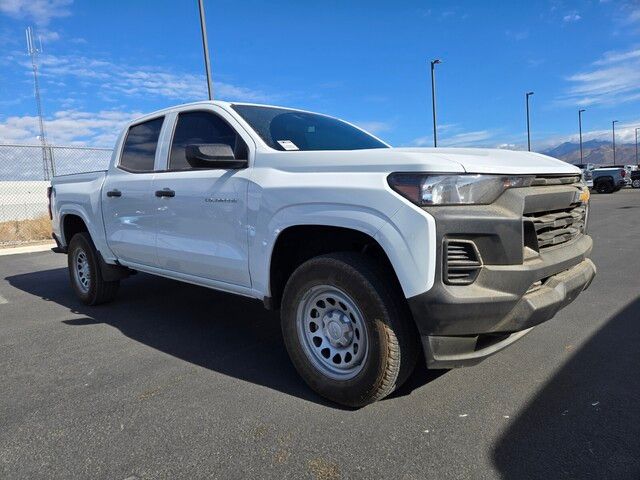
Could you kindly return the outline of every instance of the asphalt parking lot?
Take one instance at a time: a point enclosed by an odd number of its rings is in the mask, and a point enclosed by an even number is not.
[[[593,259],[599,270],[594,283],[576,302],[516,344],[475,367],[441,373],[417,371],[406,386],[390,398],[359,410],[346,410],[326,402],[309,391],[290,364],[281,339],[277,317],[263,310],[259,303],[155,277],[138,275],[124,282],[114,304],[86,308],[76,300],[68,284],[65,256],[48,253],[0,256],[0,478],[224,478],[392,478],[396,479],[451,478],[547,478],[640,479],[640,190],[624,190],[613,195],[593,195],[590,230],[595,242]]]

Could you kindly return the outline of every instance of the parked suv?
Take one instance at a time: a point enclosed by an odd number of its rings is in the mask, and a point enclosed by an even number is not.
[[[590,196],[576,167],[541,154],[503,150],[396,148],[346,122],[327,116],[293,109],[216,101],[185,105],[149,114],[127,125],[118,140],[108,170],[53,178],[50,197],[56,251],[67,254],[71,285],[82,302],[93,305],[113,299],[121,281],[136,270],[260,300],[266,308],[279,310],[285,345],[296,369],[313,390],[337,403],[359,407],[385,397],[406,380],[419,358],[431,369],[472,365],[515,342],[574,300],[591,282],[597,270],[589,258],[593,241],[586,233]]]

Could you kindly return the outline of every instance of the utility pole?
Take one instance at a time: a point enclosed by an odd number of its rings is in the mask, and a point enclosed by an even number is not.
[[[580,109],[578,113],[579,113],[579,133],[580,153],[580,163],[583,164],[583,150],[582,129],[582,113],[586,111],[585,109]]]
[[[635,152],[636,162],[637,166],[640,166],[640,162],[638,160],[638,130],[640,130],[640,128],[635,128]]]
[[[32,65],[34,80],[34,93],[36,102],[39,128],[40,133],[39,137],[42,148],[43,166],[43,176],[44,180],[50,180],[50,173],[53,169],[53,161],[50,150],[47,146],[46,139],[46,134],[41,101],[38,74],[38,56],[42,51],[42,44],[40,39],[39,45],[36,45],[32,28],[28,27],[26,30],[27,52],[30,56]]]
[[[526,115],[527,131],[528,151],[531,151],[530,126],[530,116],[529,101],[529,97],[535,93],[532,91],[526,93]]]
[[[613,122],[612,120],[612,135],[613,155],[613,164],[615,167],[616,163],[616,152],[615,133],[615,124],[618,123],[618,120],[614,120]]]
[[[205,14],[203,0],[198,0],[200,18],[201,30],[204,54],[205,66],[207,82],[208,94],[209,101],[214,99],[213,94],[214,94],[212,81],[211,74],[210,59],[208,45]]]
[[[432,100],[432,107],[433,125],[434,147],[437,147],[437,134],[436,111],[436,105],[435,82],[435,65],[441,63],[440,59],[435,59],[430,62],[431,66],[431,78]]]

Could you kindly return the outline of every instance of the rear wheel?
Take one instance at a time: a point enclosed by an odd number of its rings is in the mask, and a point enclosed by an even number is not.
[[[82,302],[88,305],[95,305],[110,301],[115,297],[119,285],[119,281],[105,281],[100,270],[99,263],[98,253],[88,233],[82,232],[73,236],[69,243],[68,256],[68,266],[71,283],[76,294]]]
[[[636,179],[632,181],[632,187],[635,188],[640,188],[640,179]]]
[[[371,403],[386,396],[403,383],[412,371],[417,357],[418,339],[402,300],[374,262],[363,255],[345,252],[317,257],[304,263],[292,275],[285,288],[282,304],[282,330],[287,349],[294,365],[307,384],[320,395],[343,405],[357,407]]]
[[[596,191],[601,194],[610,193],[614,192],[614,187],[612,182],[610,181],[602,181],[597,183],[596,187]]]

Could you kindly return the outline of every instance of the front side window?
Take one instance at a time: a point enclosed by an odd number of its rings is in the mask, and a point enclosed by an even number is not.
[[[350,150],[384,148],[389,147],[371,135],[340,120],[328,116],[280,108],[249,105],[233,105],[232,107],[256,132],[271,148],[278,150],[299,150],[303,151],[320,150]]]
[[[130,127],[123,148],[120,165],[124,169],[133,172],[148,172],[153,171],[154,167],[156,149],[164,117],[160,117],[155,119],[135,125]]]
[[[201,111],[193,112],[183,112],[179,114],[171,147],[169,167],[170,170],[184,170],[202,168],[212,168],[210,164],[192,164],[187,160],[185,151],[187,146],[193,144],[227,144],[233,149],[236,160],[248,160],[248,150],[246,144],[233,128],[224,120],[211,112]]]

